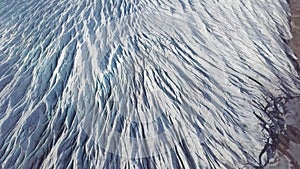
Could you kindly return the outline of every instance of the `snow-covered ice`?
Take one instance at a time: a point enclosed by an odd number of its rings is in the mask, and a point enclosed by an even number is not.
[[[287,0],[177,0],[173,1],[147,0],[71,0],[29,0],[25,1],[9,0],[1,0],[0,5],[0,163],[3,168],[253,168],[264,165],[272,156],[272,150],[263,151],[270,134],[265,129],[257,115],[271,124],[277,124],[276,119],[269,118],[262,107],[270,107],[268,103],[278,97],[291,98],[300,94],[300,79],[294,67],[295,56],[286,42],[292,37],[288,19],[290,15]]]

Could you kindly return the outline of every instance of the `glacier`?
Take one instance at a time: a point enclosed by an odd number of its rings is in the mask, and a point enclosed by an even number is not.
[[[0,0],[0,168],[161,168],[261,168],[274,158],[274,149],[267,145],[273,145],[275,139],[270,131],[282,132],[285,128],[285,122],[281,117],[268,114],[274,110],[283,116],[286,112],[285,103],[300,95],[300,80],[296,65],[296,58],[288,44],[292,36],[289,23],[290,11],[288,2],[284,0],[153,0],[85,0],[81,1],[53,0]]]

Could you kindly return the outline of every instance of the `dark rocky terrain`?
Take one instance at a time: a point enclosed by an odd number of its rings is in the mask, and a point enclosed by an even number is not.
[[[289,3],[290,3],[291,15],[291,31],[293,35],[293,37],[290,44],[294,51],[294,52],[298,58],[298,63],[300,63],[299,59],[300,57],[300,1],[298,0],[290,0]]]

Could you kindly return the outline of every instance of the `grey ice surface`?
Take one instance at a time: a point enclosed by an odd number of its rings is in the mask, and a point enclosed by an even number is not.
[[[299,95],[300,81],[292,62],[295,57],[286,42],[291,36],[288,18],[290,14],[286,0],[138,0],[0,0],[0,166],[5,169],[18,168],[159,168],[253,168],[262,164],[268,159],[268,155],[262,154],[268,135],[253,112],[263,115],[263,110],[257,107],[257,103],[267,104],[266,98]]]

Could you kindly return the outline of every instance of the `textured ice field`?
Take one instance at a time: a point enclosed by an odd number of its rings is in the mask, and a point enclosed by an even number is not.
[[[273,151],[266,142],[272,142],[272,137],[261,123],[260,117],[280,131],[282,127],[276,119],[268,117],[262,107],[271,107],[267,102],[275,103],[280,109],[283,103],[277,97],[291,97],[300,94],[300,81],[293,64],[294,55],[286,43],[291,37],[289,26],[289,9],[286,0],[169,0],[162,1],[140,0],[0,0],[0,168],[85,168],[217,168],[253,168],[264,165],[272,156]]]

